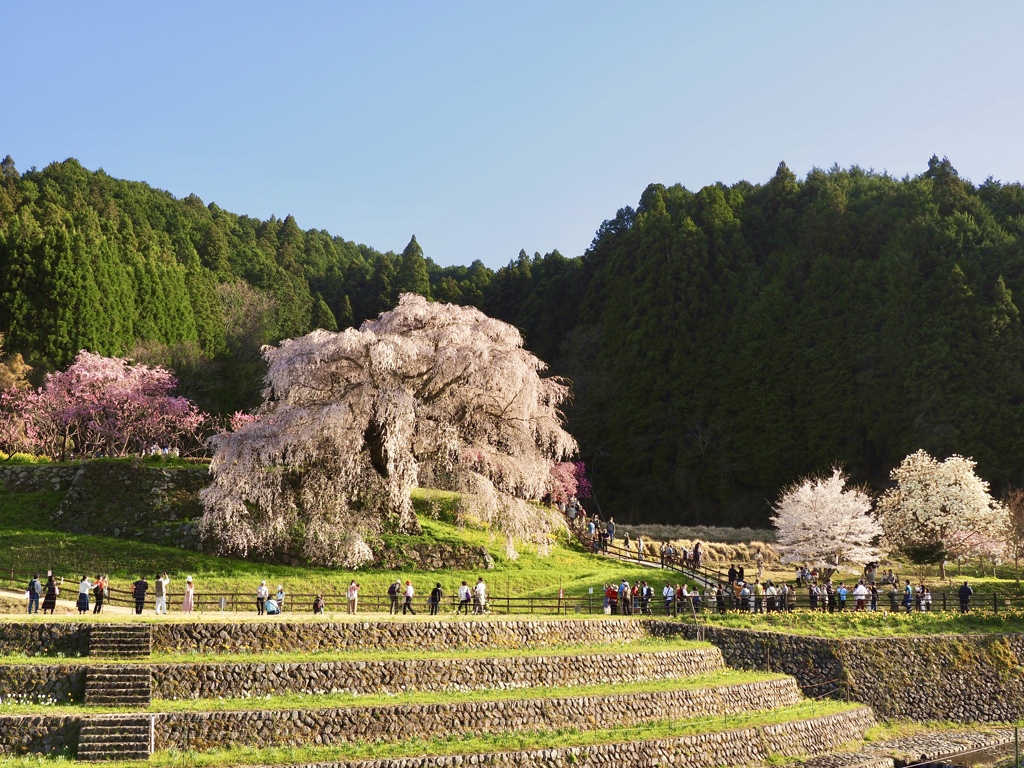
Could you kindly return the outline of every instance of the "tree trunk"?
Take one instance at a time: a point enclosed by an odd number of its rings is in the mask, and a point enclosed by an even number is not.
[[[945,568],[945,560],[939,562],[939,577],[942,581],[946,579]]]

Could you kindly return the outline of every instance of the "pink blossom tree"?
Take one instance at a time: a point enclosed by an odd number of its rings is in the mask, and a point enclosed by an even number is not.
[[[319,330],[263,351],[268,364],[264,402],[255,421],[213,438],[212,483],[202,494],[205,511],[202,526],[227,552],[273,551],[299,541],[305,556],[313,562],[357,567],[373,557],[366,540],[386,530],[414,532],[419,529],[408,494],[424,475],[463,493],[463,513],[516,539],[545,544],[560,519],[541,505],[529,503],[551,491],[550,464],[576,452],[576,443],[564,429],[560,407],[570,391],[558,378],[540,376],[547,366],[524,349],[519,331],[472,308],[431,302],[407,293],[395,308],[358,328],[336,333]]]
[[[132,364],[128,359],[101,356],[82,350],[67,371],[48,374],[43,386],[37,390],[9,389],[0,395],[0,438],[6,447],[43,454],[60,459],[70,456],[123,456],[141,452],[155,444],[190,454],[201,450],[209,418],[187,399],[172,394],[177,382],[170,372],[163,368]]]

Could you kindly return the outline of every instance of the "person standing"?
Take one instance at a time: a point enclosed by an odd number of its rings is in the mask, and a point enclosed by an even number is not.
[[[135,583],[134,581],[132,592],[135,604],[135,611],[136,615],[142,615],[145,599],[149,586],[148,582],[143,575]]]
[[[38,573],[34,573],[27,587],[28,599],[28,613],[30,614],[39,612],[40,595],[42,591],[42,585],[39,579]]]
[[[667,615],[671,615],[675,597],[675,591],[669,582],[666,582],[663,592],[663,596]]]
[[[459,594],[459,604],[456,611],[456,615],[460,613],[465,609],[465,614],[469,616],[470,610],[470,604],[472,600],[471,591],[466,581],[462,581],[458,594]]]
[[[959,588],[958,593],[961,614],[969,611],[969,602],[974,592],[967,581],[964,581],[963,585]]]
[[[42,612],[45,616],[48,610],[52,616],[55,609],[56,600],[59,594],[59,588],[51,572],[48,576],[48,580],[46,584],[44,598],[42,604]]]
[[[192,576],[190,574],[186,580],[185,591],[182,606],[182,610],[184,614],[191,614],[194,607],[194,585]]]
[[[430,615],[438,615],[439,606],[443,597],[443,591],[440,583],[436,583],[435,587],[431,592],[429,598],[429,611]]]
[[[388,589],[388,594],[390,601],[390,615],[396,615],[398,611],[399,596],[401,592],[401,581],[397,579],[390,586]]]
[[[348,600],[347,612],[353,615],[357,613],[358,599],[359,585],[353,580],[352,580],[347,590],[347,602]]]
[[[482,577],[479,577],[474,590],[476,601],[475,609],[478,614],[482,614],[486,612],[487,598],[487,590],[486,585]]]
[[[415,594],[415,591],[411,581],[407,580],[405,584],[404,597],[404,601],[402,611],[403,616],[408,612],[415,616],[416,614],[413,608],[412,601]]]
[[[266,601],[269,597],[269,590],[264,579],[261,583],[256,592],[256,600],[257,616],[264,615]]]
[[[86,575],[83,575],[79,585],[79,590],[77,602],[77,606],[80,616],[89,612],[89,595],[92,589],[92,585],[89,581]]]
[[[158,575],[155,581],[154,587],[155,591],[155,612],[158,616],[161,612],[166,615],[168,613],[167,608],[167,588],[169,584],[169,580],[167,572]]]
[[[95,600],[94,614],[101,614],[104,601],[106,596],[107,582],[102,574],[98,574],[93,585],[93,592]]]
[[[283,613],[285,605],[285,600],[286,594],[283,585],[279,585],[277,589],[276,596],[276,601],[278,609],[278,612]]]
[[[325,605],[324,597],[320,594],[316,594],[313,604],[313,615],[323,614]]]

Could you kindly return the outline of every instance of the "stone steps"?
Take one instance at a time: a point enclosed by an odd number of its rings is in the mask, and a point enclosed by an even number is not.
[[[147,760],[152,752],[153,732],[153,718],[149,715],[112,715],[90,717],[82,721],[79,731],[77,757],[83,761],[136,760]]]
[[[87,668],[85,684],[85,704],[93,706],[108,706],[143,707],[151,704],[152,692],[152,676],[148,667],[111,665],[107,666]]]
[[[141,624],[109,624],[105,625],[95,625],[90,629],[89,644],[89,655],[97,657],[136,658],[148,658],[152,652],[152,633],[149,625]]]

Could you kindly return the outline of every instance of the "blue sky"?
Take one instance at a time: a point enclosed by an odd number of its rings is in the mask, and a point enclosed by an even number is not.
[[[445,265],[480,259],[494,268],[514,258],[520,250],[582,254],[600,223],[654,182],[697,188],[716,181],[766,181],[782,159],[801,177],[812,167],[856,164],[900,175],[922,173],[931,154],[947,155],[962,174],[979,183],[990,175],[1008,182],[1024,179],[1024,68],[1020,59],[1024,5],[1018,2],[696,3],[589,2],[447,3],[438,2],[312,3],[16,3],[4,9],[5,108],[0,114],[0,155],[11,154],[21,170],[70,157],[119,177],[142,180],[180,196],[194,193],[229,210],[263,218],[293,214],[302,228],[318,228],[384,250],[400,250],[414,232],[428,256]]]

